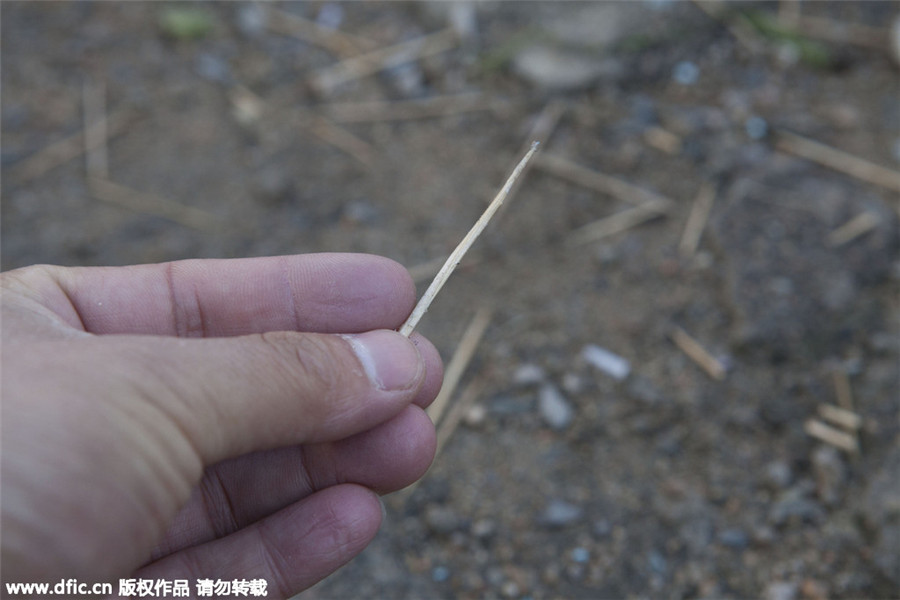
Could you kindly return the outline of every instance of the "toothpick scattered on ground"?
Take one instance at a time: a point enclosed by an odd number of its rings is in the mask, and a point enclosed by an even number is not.
[[[536,141],[517,165],[501,189],[481,216],[459,244],[450,255],[406,321],[398,331],[408,337],[412,332],[438,293],[468,250],[503,203],[518,178],[538,148],[538,144]]]
[[[900,193],[900,172],[873,163],[848,153],[784,130],[778,130],[776,147],[781,150],[809,160],[859,179]]]
[[[433,460],[435,462],[453,433],[457,428],[463,416],[486,387],[483,378],[473,380],[463,389],[458,398],[437,427],[436,436],[436,447]],[[401,508],[425,478],[420,478],[407,487],[393,494],[391,501],[395,507]]]
[[[357,123],[412,120],[434,118],[479,111],[493,111],[508,106],[506,102],[487,97],[481,91],[409,100],[331,103],[321,107],[332,121],[343,123]]]
[[[315,116],[307,125],[310,131],[322,140],[341,150],[356,159],[367,167],[373,167],[375,159],[375,151],[369,143],[342,127],[321,116]]]
[[[838,368],[833,371],[833,378],[835,389],[836,398],[839,406],[844,409],[852,412],[854,408],[853,394],[848,375],[843,369]]]
[[[455,402],[441,422],[436,434],[436,445],[435,458],[439,455],[476,399],[480,396],[485,386],[483,380],[475,380],[465,387]]]
[[[268,25],[269,29],[279,34],[295,36],[311,44],[329,51],[344,58],[357,55],[373,46],[371,41],[341,31],[320,26],[315,22],[286,11],[275,8],[270,3],[266,3],[265,7],[269,12]]]
[[[654,202],[661,206],[674,204],[671,200],[655,192],[637,186],[617,178],[580,165],[562,157],[552,154],[544,153],[535,160],[535,167],[584,187],[606,194],[635,205],[644,205],[648,202]]]
[[[652,147],[671,155],[678,155],[682,149],[682,141],[681,137],[661,127],[653,126],[645,130],[643,136],[645,142]]]
[[[726,14],[727,10],[727,2],[709,2],[709,0],[693,0],[694,5],[711,18],[721,23],[742,46],[752,54],[759,54],[764,50],[765,44],[755,30],[742,20],[738,19],[732,19]]]
[[[573,246],[599,240],[627,230],[665,214],[671,206],[668,202],[664,203],[657,201],[648,201],[642,205],[624,210],[605,218],[587,224],[571,232],[565,241],[566,245]]]
[[[311,83],[314,89],[321,94],[327,94],[343,83],[373,74],[379,71],[404,64],[416,59],[438,54],[457,46],[459,39],[452,27],[441,31],[346,59],[334,65],[322,69],[312,78]]]
[[[838,247],[844,245],[876,228],[880,224],[882,219],[876,213],[869,211],[861,213],[843,225],[830,232],[827,238],[828,245],[832,247]]]
[[[798,10],[793,14],[782,15],[779,9],[778,21],[806,37],[836,44],[850,44],[866,48],[881,50],[886,50],[889,45],[887,27],[874,27],[861,24],[818,17],[801,15]],[[799,7],[801,3],[796,0],[791,0],[782,4]]]
[[[435,424],[439,423],[453,395],[464,372],[472,358],[485,331],[490,322],[492,310],[482,307],[474,316],[465,331],[445,371],[442,387],[437,397],[427,409],[427,413]]]
[[[428,408],[427,413],[435,425],[437,441],[434,459],[435,460],[461,421],[462,417],[481,392],[484,386],[483,381],[478,379],[469,383],[452,406],[450,404],[460,380],[472,358],[491,319],[492,310],[483,306],[477,312],[468,325],[446,369],[442,386],[438,396]],[[411,485],[397,494],[397,501],[401,506],[423,480],[419,479]]]
[[[88,177],[88,189],[94,197],[103,201],[130,209],[137,212],[159,216],[202,231],[217,231],[221,229],[222,223],[216,216],[203,210],[181,204],[156,195],[141,192],[105,179]]]
[[[86,172],[89,177],[108,178],[107,143],[108,135],[106,108],[106,88],[104,84],[93,84],[85,80],[83,87],[83,139],[86,162]]]
[[[862,419],[857,413],[828,404],[820,404],[818,407],[819,416],[824,420],[841,427],[851,432],[855,432],[862,427]]]
[[[672,338],[676,345],[690,358],[712,377],[717,380],[723,380],[726,374],[726,370],[723,364],[713,356],[692,337],[680,328],[676,327],[672,332]]]
[[[562,117],[565,113],[568,107],[566,103],[558,99],[554,99],[547,103],[535,120],[526,140],[533,140],[545,145],[557,127]]]
[[[715,186],[706,181],[702,186],[693,204],[679,247],[679,252],[682,258],[690,258],[695,253],[710,213],[715,197]]]
[[[23,184],[40,176],[55,168],[64,164],[78,157],[86,151],[93,150],[91,145],[99,142],[101,136],[92,131],[88,132],[83,131],[50,144],[16,165],[10,170],[9,179],[16,185]],[[124,109],[109,116],[102,125],[94,124],[88,125],[89,129],[99,127],[105,128],[107,133],[102,137],[103,141],[125,132],[131,124],[135,116],[135,111]],[[92,140],[89,144],[86,139]]]
[[[813,437],[847,452],[851,454],[855,454],[859,452],[859,446],[855,436],[832,427],[816,419],[811,419],[805,422],[804,429],[807,434]]]

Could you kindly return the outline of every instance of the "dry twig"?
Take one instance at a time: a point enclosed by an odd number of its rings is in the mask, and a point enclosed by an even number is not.
[[[393,67],[401,65],[416,59],[434,55],[450,49],[458,44],[458,37],[453,29],[449,28],[432,34],[348,58],[334,65],[319,70],[310,81],[315,90],[321,94],[327,94],[342,84]]]
[[[900,172],[881,166],[821,143],[780,129],[777,133],[776,147],[781,150],[815,162],[819,164],[867,182],[900,193]]]
[[[676,327],[672,332],[672,338],[676,345],[690,358],[708,374],[713,378],[717,380],[723,380],[726,374],[726,370],[724,365],[704,348],[692,337],[680,328]]]
[[[475,224],[449,256],[440,270],[415,307],[407,320],[401,327],[399,331],[404,335],[409,336],[436,296],[465,254],[487,225],[490,220],[503,203],[518,178],[538,148],[538,144],[536,141],[517,165],[499,192]]]

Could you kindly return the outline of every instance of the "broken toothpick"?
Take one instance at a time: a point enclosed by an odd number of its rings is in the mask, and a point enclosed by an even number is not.
[[[539,143],[535,141],[529,150],[517,165],[501,189],[481,216],[459,244],[449,256],[406,321],[398,331],[408,338],[436,296],[465,254],[485,228],[490,220],[503,203],[509,192],[531,158],[537,150]]]

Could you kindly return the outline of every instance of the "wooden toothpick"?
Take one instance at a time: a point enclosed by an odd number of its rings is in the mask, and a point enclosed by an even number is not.
[[[490,220],[503,203],[509,192],[533,155],[537,150],[539,143],[534,141],[529,150],[517,165],[503,186],[484,212],[463,239],[449,256],[421,298],[404,324],[400,327],[399,332],[407,337],[411,334],[422,317],[427,311],[431,303],[471,246],[485,228]]]

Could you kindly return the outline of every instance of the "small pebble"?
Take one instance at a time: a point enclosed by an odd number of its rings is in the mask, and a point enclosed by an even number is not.
[[[474,4],[470,2],[464,2],[459,1],[448,3],[448,19],[450,27],[463,39],[469,39],[474,38],[477,34],[478,29],[477,24],[477,16]]]
[[[417,62],[407,62],[385,70],[384,74],[397,92],[406,97],[413,97],[422,95],[425,91],[425,77],[424,73]]]
[[[578,547],[572,550],[571,555],[572,560],[578,563],[584,563],[588,561],[590,557],[590,553],[588,549],[582,547]]]
[[[431,575],[433,581],[439,583],[447,581],[449,578],[450,573],[449,569],[443,566],[438,566],[434,568],[433,567]]]
[[[758,116],[750,116],[745,123],[745,131],[748,137],[753,140],[760,140],[766,137],[769,128],[766,120]]]
[[[719,542],[724,546],[736,549],[741,549],[746,548],[749,542],[749,537],[742,529],[728,529],[721,532],[718,537]]]
[[[826,516],[826,512],[818,502],[807,498],[799,497],[793,493],[786,493],[786,497],[774,504],[769,513],[769,522],[776,526],[782,526],[791,521],[798,521],[802,523],[818,524],[822,522]]]
[[[624,380],[630,372],[630,363],[625,359],[609,351],[594,344],[587,344],[582,351],[582,356],[584,360],[596,368],[618,380]]]
[[[574,373],[565,373],[562,378],[562,387],[567,393],[575,395],[581,393],[585,387],[583,379],[578,375]]]
[[[793,474],[791,469],[787,462],[779,460],[768,464],[765,469],[765,479],[768,484],[776,489],[782,489],[787,487],[793,480]]]
[[[648,556],[648,562],[650,567],[653,572],[661,575],[666,573],[667,569],[667,562],[664,556],[657,551],[651,551]]]
[[[771,582],[766,588],[763,594],[763,598],[766,600],[794,600],[797,596],[798,588],[797,584],[788,582]]]
[[[486,420],[487,416],[487,410],[483,404],[473,404],[466,412],[463,418],[465,424],[470,427],[476,428],[482,426]]]
[[[377,221],[379,214],[378,209],[372,204],[364,200],[355,200],[349,202],[343,206],[341,216],[343,220],[352,223],[370,225]]]
[[[543,368],[538,365],[531,363],[527,363],[518,367],[514,373],[511,381],[518,386],[527,386],[541,383],[547,378]]]
[[[694,84],[698,81],[700,73],[699,67],[694,63],[690,61],[682,61],[675,65],[673,73],[673,79],[678,83],[682,85],[689,86]]]
[[[482,539],[489,537],[495,533],[497,528],[496,523],[489,519],[480,519],[474,523],[471,528],[471,534],[477,538]]]
[[[460,525],[460,521],[456,514],[450,509],[444,506],[431,504],[433,505],[428,506],[425,512],[425,521],[429,529],[434,533],[442,535],[447,535],[458,529]]]
[[[542,386],[539,392],[538,401],[538,405],[540,414],[545,423],[555,430],[562,430],[568,427],[574,418],[574,411],[570,404],[558,389],[551,384],[547,383]]]
[[[612,525],[608,520],[604,519],[600,519],[593,523],[593,533],[597,536],[601,537],[605,537],[609,535],[612,531]]]
[[[228,83],[232,80],[231,70],[228,62],[216,55],[205,52],[199,54],[195,61],[195,69],[198,75],[210,81],[221,83]]]
[[[592,57],[545,45],[533,45],[520,50],[513,59],[512,68],[516,74],[537,88],[553,91],[575,91],[590,87],[602,76],[605,68],[601,62]]]
[[[324,28],[331,29],[337,29],[343,21],[344,15],[344,9],[339,3],[333,2],[329,2],[322,5],[315,19],[316,24]]]
[[[583,514],[583,509],[578,506],[561,499],[552,499],[541,516],[540,521],[545,525],[555,527],[565,526],[573,523],[581,518]]]
[[[652,406],[660,404],[666,399],[662,392],[647,378],[640,376],[635,376],[627,385],[627,394],[633,399],[648,405]]]
[[[505,597],[509,598],[513,598],[518,596],[520,592],[519,586],[515,582],[511,581],[507,581],[502,584],[501,589],[501,594]]]
[[[239,5],[236,17],[236,22],[238,30],[244,35],[248,37],[254,37],[263,33],[267,24],[267,18],[265,10],[262,6],[253,3]]]

